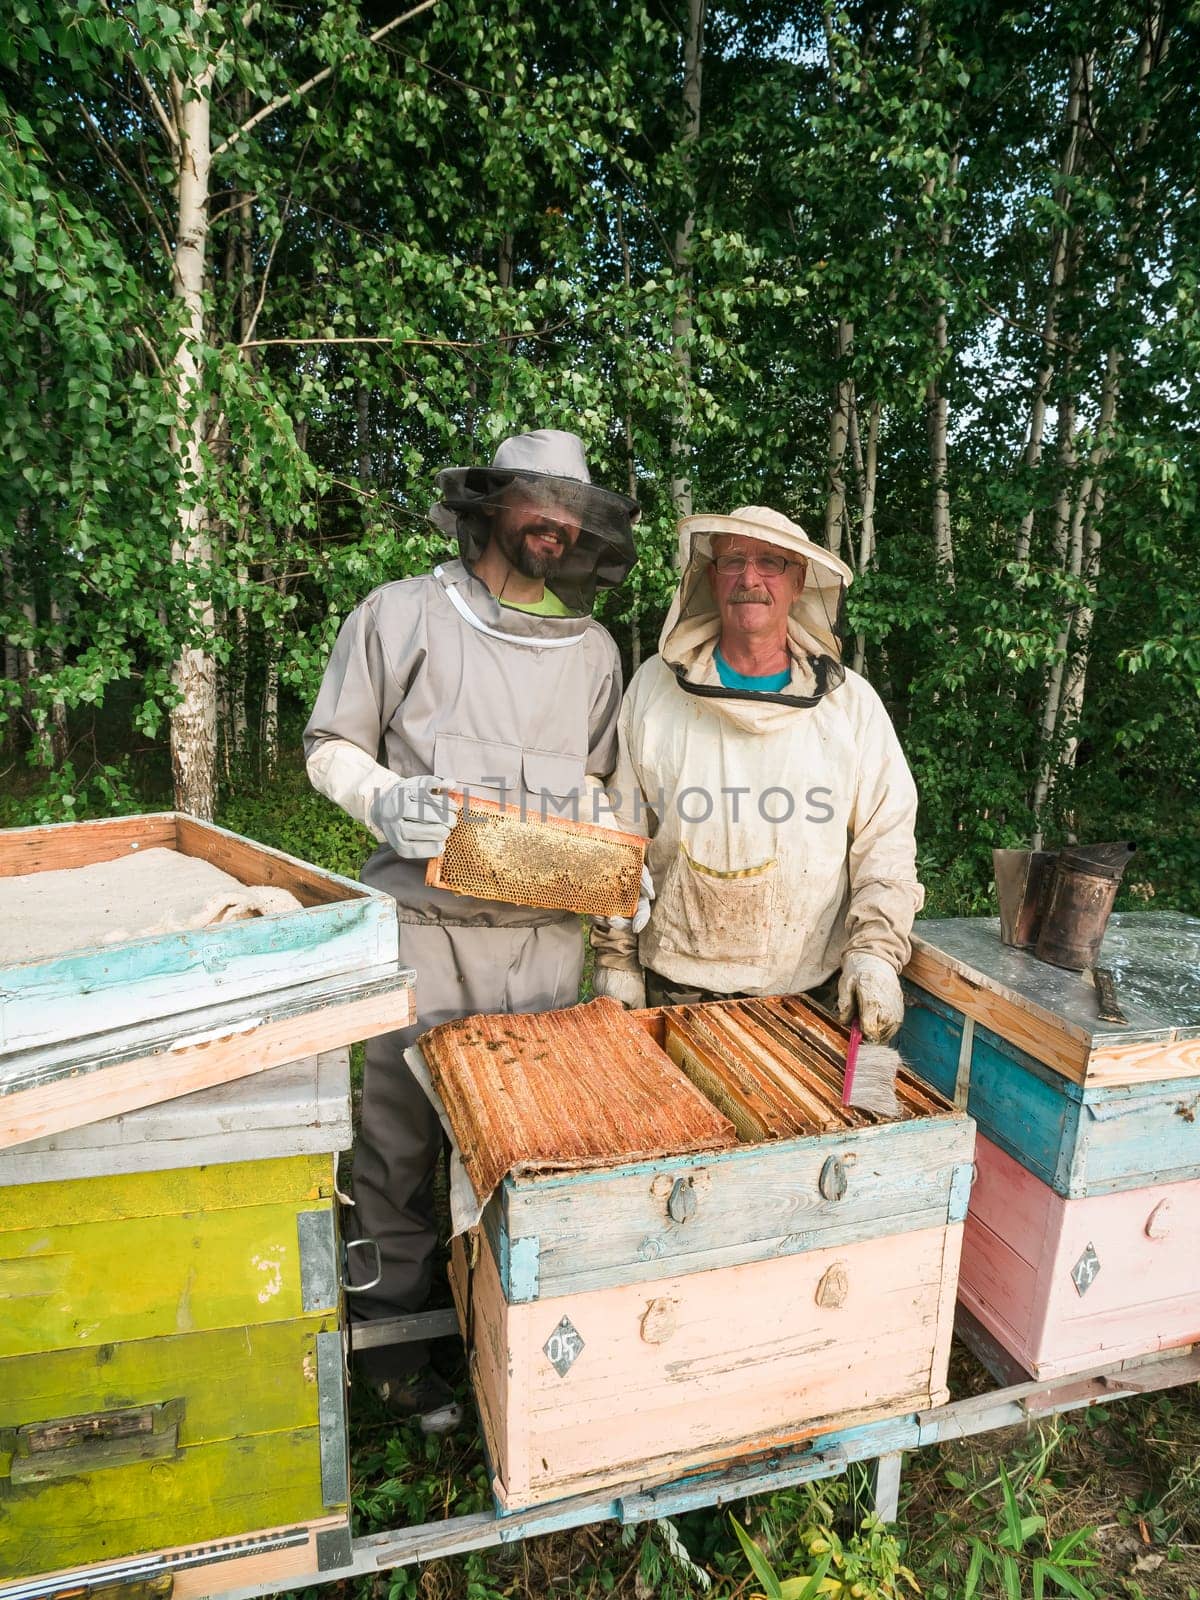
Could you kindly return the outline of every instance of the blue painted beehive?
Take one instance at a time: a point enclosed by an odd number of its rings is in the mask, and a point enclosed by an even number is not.
[[[1103,950],[1104,964],[1114,971],[1127,1026],[1102,1021],[1097,1014],[1097,992],[1084,976],[1041,963],[1031,953],[1001,945],[995,918],[918,922],[912,959],[905,975],[907,1015],[898,1044],[915,1072],[974,1116],[981,1133],[1061,1195],[1072,1199],[1200,1177],[1200,919],[1176,913],[1125,913],[1113,917]]]

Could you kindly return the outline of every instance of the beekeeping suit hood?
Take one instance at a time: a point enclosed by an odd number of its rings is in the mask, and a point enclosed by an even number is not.
[[[853,574],[842,562],[809,539],[797,524],[768,507],[742,507],[727,515],[696,515],[683,518],[678,525],[681,582],[660,632],[660,655],[684,691],[704,698],[727,717],[750,728],[770,725],[798,708],[810,707],[845,681],[840,635],[843,598]],[[789,610],[787,642],[791,666],[791,681],[777,694],[727,688],[721,683],[713,656],[721,631],[720,616],[709,579],[716,537],[723,534],[739,535],[776,546],[784,556],[805,563],[805,584]]]
[[[457,539],[462,561],[472,569],[490,540],[493,517],[503,490],[516,481],[531,500],[580,523],[578,537],[564,552],[556,571],[547,575],[546,584],[573,616],[589,616],[597,590],[619,587],[637,558],[631,529],[641,514],[636,501],[592,484],[581,441],[574,433],[546,428],[515,436],[500,444],[489,467],[447,468],[437,475],[441,499],[430,513],[431,521]]]

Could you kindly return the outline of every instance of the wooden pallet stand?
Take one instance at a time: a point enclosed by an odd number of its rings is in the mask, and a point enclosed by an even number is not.
[[[188,1600],[201,1593],[211,1600],[260,1600],[284,1590],[346,1581],[605,1521],[632,1525],[837,1476],[855,1462],[870,1466],[876,1506],[886,1521],[894,1519],[903,1453],[939,1442],[973,1436],[1147,1393],[1161,1392],[1200,1380],[1200,1346],[1106,1365],[1068,1378],[1049,1381],[1004,1381],[999,1389],[866,1425],[824,1431],[796,1448],[779,1450],[647,1488],[619,1486],[606,1493],[579,1496],[515,1513],[488,1511],[452,1517],[352,1539],[340,1559],[311,1564],[303,1574],[251,1576],[245,1567],[225,1566],[220,1546],[209,1550],[201,1589],[175,1589]],[[436,1312],[398,1322],[392,1331],[395,1338],[429,1338],[446,1334],[454,1327],[454,1313]],[[110,1564],[76,1575],[78,1589],[88,1595],[130,1575],[132,1564]],[[38,1583],[0,1586],[0,1600],[52,1600],[56,1589]],[[169,1573],[167,1554],[146,1560],[138,1570],[147,1576]],[[369,1343],[375,1348],[380,1330],[374,1329]]]

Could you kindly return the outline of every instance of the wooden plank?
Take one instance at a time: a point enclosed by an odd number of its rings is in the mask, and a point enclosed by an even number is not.
[[[967,1437],[1026,1422],[1031,1414],[1044,1415],[1090,1406],[1098,1398],[1081,1391],[1080,1380],[1097,1375],[1104,1379],[1104,1401],[1191,1383],[1200,1379],[1200,1352],[1194,1347],[1187,1353],[1157,1352],[1127,1361],[1118,1360],[1071,1375],[1065,1385],[1061,1378],[1037,1379],[956,1401],[918,1414],[919,1446]]]
[[[933,1335],[927,1381],[932,1405],[950,1398],[947,1382],[961,1255],[965,1229],[963,1223],[946,1227],[943,1233],[943,1247],[940,1271],[940,1291],[932,1328]]]
[[[282,1001],[259,1007],[214,1008],[173,1020],[189,1031],[149,1046],[148,1036],[135,1033],[107,1041],[108,1052],[70,1064],[58,1057],[35,1053],[6,1062],[5,1094],[0,1095],[0,1149],[198,1090],[409,1025],[414,1015],[410,972],[393,970],[388,976],[362,988],[329,994],[319,1004],[311,986]],[[101,1052],[107,1043],[101,1038],[93,1046]],[[140,1041],[141,1054],[127,1054]]]
[[[315,1343],[317,1333],[337,1328],[335,1311],[302,1318],[113,1343],[44,1350],[0,1360],[0,1429],[14,1429],[55,1419],[143,1406],[180,1396],[186,1400],[179,1426],[179,1448],[211,1440],[318,1424]]]
[[[753,1495],[764,1494],[842,1473],[851,1462],[870,1459],[876,1452],[914,1448],[919,1434],[913,1415],[902,1415],[813,1435],[802,1448],[779,1451],[690,1474],[686,1477],[637,1492],[623,1493],[618,1503],[619,1519],[626,1524],[675,1516],[710,1506],[722,1506]]]
[[[120,858],[133,850],[155,848],[177,848],[177,813],[167,813],[0,830],[0,876],[16,876],[50,870],[67,869]]]
[[[366,1349],[388,1348],[416,1340],[434,1339],[457,1335],[460,1330],[460,1320],[455,1310],[447,1308],[400,1317],[375,1319],[349,1323],[348,1332],[352,1349],[357,1353]]]
[[[289,889],[305,907],[371,897],[372,892],[357,881],[315,867],[282,851],[248,840],[212,824],[181,814],[178,818],[177,847],[183,854],[200,857],[248,885]]]
[[[167,1548],[113,1562],[81,1564],[38,1576],[55,1580],[54,1589],[66,1592],[92,1592],[107,1583],[117,1588],[138,1578],[150,1579],[170,1574],[173,1581],[172,1600],[212,1600],[213,1595],[228,1595],[228,1585],[265,1586],[255,1592],[266,1593],[324,1579],[318,1564],[317,1536],[349,1530],[345,1515],[336,1515],[295,1524],[254,1530],[227,1538]],[[0,1583],[0,1600],[10,1596],[28,1596],[31,1579],[14,1585]]]
[[[352,1137],[348,1048],[343,1047],[220,1085],[0,1151],[0,1186],[241,1161],[270,1160],[289,1155],[334,1152],[350,1148]]]
[[[1113,1086],[1152,1081],[1176,1080],[1200,1075],[1200,1037],[1176,1034],[1169,1042],[1156,1041],[1115,1045],[1107,1044],[1094,1052],[1089,1061],[1087,1072],[1087,1085]]]
[[[633,1164],[610,1172],[590,1171],[506,1182],[485,1216],[489,1233],[511,1251],[523,1239],[537,1239],[540,1297],[743,1264],[769,1256],[787,1256],[818,1247],[856,1242],[879,1234],[917,1231],[947,1222],[955,1166],[972,1160],[973,1126],[965,1117],[945,1116],[737,1149],[711,1155]],[[677,1179],[690,1180],[696,1211],[685,1223],[673,1222],[666,1208]],[[827,1160],[841,1160],[848,1183],[842,1199],[826,1199],[819,1185]],[[514,1296],[501,1252],[501,1273],[509,1299]]]
[[[251,995],[269,995],[279,989],[374,967],[398,959],[398,934],[394,901],[376,897],[239,921],[190,932],[154,936],[7,967],[0,973],[0,1051],[5,1055],[44,1044],[82,1040],[92,1034]],[[7,1062],[0,1060],[0,1086],[7,1075]]]
[[[106,1179],[89,1178],[64,1181],[53,1190],[53,1214],[47,1215],[49,1194],[38,1186],[0,1187],[0,1250],[6,1234],[40,1228],[52,1255],[52,1237],[59,1226],[96,1222],[113,1223],[170,1215],[213,1214],[261,1204],[299,1204],[330,1197],[334,1191],[335,1176],[332,1156],[293,1156],[262,1163],[235,1162],[194,1168],[141,1171]]]
[[[10,1377],[15,1370],[6,1360],[48,1350],[79,1348],[298,1318],[304,1314],[295,1203],[241,1207],[224,1213],[197,1213],[6,1232],[0,1236],[0,1304],[5,1309],[0,1332],[0,1356]],[[142,1264],[137,1275],[127,1271],[131,1258]],[[113,1296],[112,1284],[122,1283],[120,1298]]]
[[[1076,1024],[1069,1023],[953,957],[944,954],[914,935],[911,957],[903,976],[1027,1051],[1032,1056],[1081,1085],[1086,1079],[1088,1062],[1091,1052],[1091,1036]]]
[[[872,1464],[871,1479],[869,1489],[870,1509],[881,1522],[890,1523],[897,1520],[903,1457],[903,1452],[893,1451],[875,1458]]]
[[[319,1431],[316,1427],[206,1444],[181,1452],[165,1474],[160,1463],[150,1462],[91,1475],[82,1494],[75,1479],[19,1491],[6,1498],[4,1519],[0,1524],[0,1565],[9,1576],[36,1574],[79,1563],[106,1560],[166,1544],[197,1544],[265,1525],[304,1522],[328,1515],[321,1489]]]

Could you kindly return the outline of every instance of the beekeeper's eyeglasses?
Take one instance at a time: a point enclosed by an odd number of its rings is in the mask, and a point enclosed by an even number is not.
[[[775,577],[782,576],[788,567],[801,564],[779,555],[767,554],[750,556],[740,553],[716,556],[713,563],[718,573],[724,576],[742,576],[750,566],[762,575]]]

